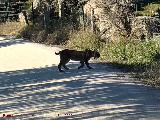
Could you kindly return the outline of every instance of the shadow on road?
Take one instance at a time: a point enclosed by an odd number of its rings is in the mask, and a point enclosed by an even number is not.
[[[120,71],[108,67],[107,64],[91,64],[96,69],[90,70],[86,68],[77,71],[77,63],[69,65],[71,69],[65,73],[61,73],[57,71],[57,66],[48,67],[44,68],[23,70],[18,71],[2,72],[0,74],[0,116],[5,113],[11,113],[15,115],[15,118],[32,119],[30,118],[39,119],[47,119],[51,118],[58,119],[92,119],[90,118],[97,119],[103,118],[108,119],[127,119],[152,118],[160,118],[160,91],[156,89],[146,87],[141,85],[137,85],[131,82],[124,76],[116,73]]]
[[[10,38],[12,39],[4,39],[0,41],[0,48],[12,46],[10,45],[21,44],[27,43],[26,42],[26,40],[18,39],[14,39]]]

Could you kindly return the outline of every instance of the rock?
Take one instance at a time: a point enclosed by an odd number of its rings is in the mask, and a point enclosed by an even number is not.
[[[34,0],[33,3],[33,8],[36,9],[40,3],[40,0]]]
[[[154,17],[139,16],[139,17],[134,18],[131,25],[132,29],[131,36],[133,39],[141,39],[141,40],[145,39],[149,39],[153,38],[153,34],[155,33],[159,33],[160,31],[160,20]]]
[[[29,25],[28,18],[28,13],[25,11],[23,11],[20,13],[19,14],[18,18],[19,16],[19,22]]]
[[[144,40],[145,39],[149,39],[153,37],[153,33],[158,32],[160,32],[159,29],[159,24],[158,19],[157,19],[153,17],[136,17],[134,13],[135,12],[134,7],[136,0],[124,0],[120,1],[114,0],[91,0],[87,2],[84,7],[84,12],[86,17],[86,21],[87,25],[93,22],[94,22],[95,26],[94,30],[99,32],[100,35],[102,39],[105,39],[106,41],[111,40],[111,41],[120,39],[123,37],[136,39],[140,39]]]
[[[130,24],[131,20],[128,18],[133,16],[132,5],[132,0],[128,0],[118,1],[118,2],[114,0],[90,0],[84,7],[84,11],[86,16],[87,22],[88,24],[92,20],[91,15],[92,17],[91,13],[95,14],[93,15],[95,19],[94,20],[96,21],[94,21],[97,31],[99,31],[100,34],[102,39],[111,40],[116,40],[120,38],[122,37],[120,36],[128,36],[128,33],[129,35],[131,31]],[[92,11],[94,12],[91,12]]]

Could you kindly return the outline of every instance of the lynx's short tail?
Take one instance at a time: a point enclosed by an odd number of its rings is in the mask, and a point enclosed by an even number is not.
[[[58,55],[62,52],[60,51],[57,53],[55,52],[56,55]]]

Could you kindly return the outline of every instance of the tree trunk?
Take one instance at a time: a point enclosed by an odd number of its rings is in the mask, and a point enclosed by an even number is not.
[[[62,6],[63,0],[58,0],[58,7],[59,11],[58,9],[59,14],[59,18],[63,17],[62,16],[62,9],[63,11]]]
[[[91,8],[91,29],[94,33],[94,10],[95,9]]]

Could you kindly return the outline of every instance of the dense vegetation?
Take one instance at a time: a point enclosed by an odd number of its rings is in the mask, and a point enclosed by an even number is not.
[[[148,4],[144,6],[138,11],[137,10],[137,15],[144,16],[154,16],[154,14],[155,12],[160,10],[160,2],[154,2],[150,4]]]
[[[133,75],[140,80],[149,85],[152,85],[158,87],[160,86],[160,37],[156,39],[149,41],[141,42],[143,41],[128,40],[123,38],[119,41],[114,41],[106,43],[103,43],[93,32],[88,30],[86,31],[80,30],[82,31],[75,32],[71,35],[70,39],[65,45],[65,47],[73,49],[84,50],[85,48],[98,49],[101,53],[101,60],[107,62],[105,61],[115,64],[128,71],[134,73],[131,75]]]

